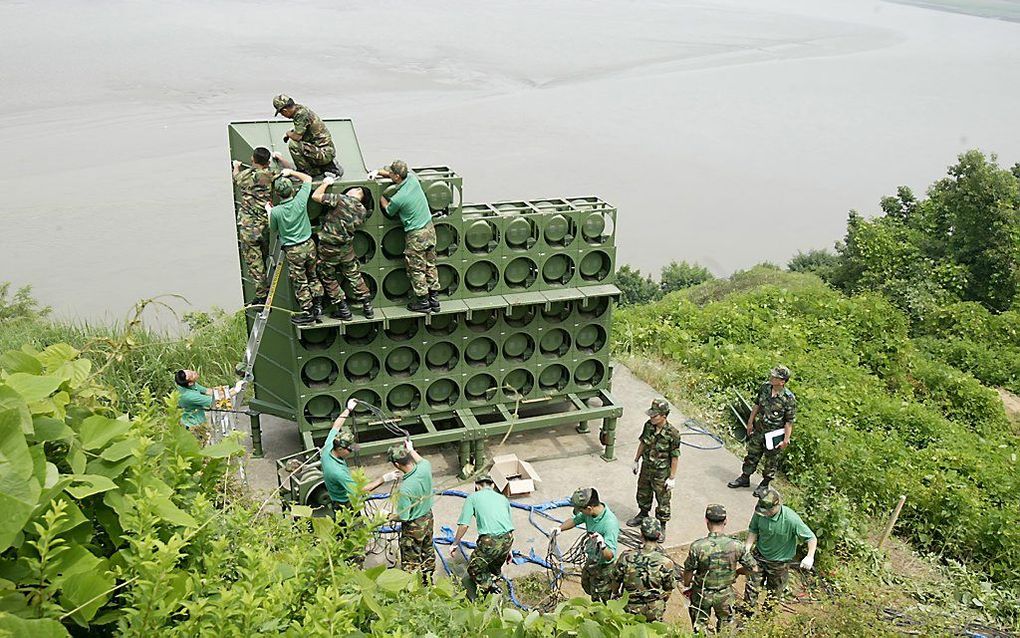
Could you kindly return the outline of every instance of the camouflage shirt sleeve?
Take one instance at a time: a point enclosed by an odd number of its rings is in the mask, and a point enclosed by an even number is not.
[[[670,426],[672,438],[673,438],[670,454],[671,458],[677,458],[681,456],[681,437],[678,429],[674,427]]]
[[[667,559],[662,566],[662,585],[664,590],[668,592],[676,586],[676,566],[672,561]]]
[[[646,446],[651,446],[654,442],[654,429],[650,421],[646,421],[644,425],[640,436],[639,441]]]
[[[697,542],[691,546],[688,554],[684,562],[683,568],[685,572],[695,572],[697,569],[699,560],[698,559],[699,548]]]
[[[760,387],[755,400],[755,405],[761,407],[770,397],[771,391],[771,387],[769,383],[765,383]]]
[[[750,551],[748,551],[743,543],[737,539],[733,539],[739,546],[737,549],[737,555],[739,556],[738,563],[749,572],[754,570],[756,568],[757,564],[752,556]]]
[[[322,203],[323,206],[331,207],[335,207],[339,203],[341,195],[337,193],[328,192],[323,195]]]
[[[786,396],[784,415],[784,423],[791,423],[795,422],[797,409],[797,401],[795,396],[790,390],[785,390]]]
[[[298,107],[293,118],[293,125],[295,133],[303,137],[307,130],[309,124],[309,120],[307,110],[302,107]]]

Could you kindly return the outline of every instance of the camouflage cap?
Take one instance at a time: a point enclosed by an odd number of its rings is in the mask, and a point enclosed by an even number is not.
[[[769,515],[770,511],[782,502],[780,494],[775,489],[769,488],[765,492],[758,500],[758,504],[755,509],[755,513],[766,516]]]
[[[661,398],[657,398],[652,400],[650,408],[645,412],[649,416],[657,416],[655,415],[667,416],[670,412],[670,407],[666,400]]]
[[[402,443],[398,445],[394,445],[389,448],[386,455],[388,462],[395,463],[403,460],[409,456],[409,453],[407,449]]]
[[[475,484],[481,484],[486,483],[491,485],[495,485],[494,481],[489,474],[477,476],[475,480]]]
[[[398,159],[393,161],[389,166],[388,169],[389,172],[397,175],[402,178],[406,178],[408,171],[408,166],[406,162]]]
[[[705,518],[710,521],[715,522],[721,522],[726,520],[727,514],[724,506],[720,504],[711,504],[707,506],[705,513]]]
[[[338,448],[345,448],[356,452],[359,448],[352,433],[346,430],[341,430],[335,438],[333,445],[334,449]]]
[[[783,380],[788,381],[790,377],[790,371],[787,367],[783,366],[775,366],[770,371],[770,377],[774,378],[778,378]]]
[[[660,521],[653,517],[647,516],[641,521],[640,530],[643,537],[648,540],[658,540],[662,537],[663,527]]]
[[[578,488],[572,495],[569,500],[574,509],[575,513],[584,507],[586,507],[591,500],[593,492],[592,488]]]
[[[294,186],[290,179],[286,177],[280,176],[273,181],[273,188],[281,200],[285,200],[293,196],[295,192]]]
[[[289,96],[285,94],[280,94],[273,98],[273,105],[275,109],[274,116],[279,114],[281,110],[294,104],[294,100]]]

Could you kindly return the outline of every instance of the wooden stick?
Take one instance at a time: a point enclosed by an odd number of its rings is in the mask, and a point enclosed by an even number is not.
[[[895,525],[906,500],[906,495],[901,495],[899,500],[891,515],[888,523],[881,537],[878,542],[877,548],[880,549],[883,545],[891,533]]]

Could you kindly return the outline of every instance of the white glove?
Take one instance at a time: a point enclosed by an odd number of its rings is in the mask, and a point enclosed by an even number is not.
[[[346,405],[348,411],[354,411],[358,405],[358,401],[354,399],[349,399]]]
[[[409,438],[404,440],[404,446],[408,453],[410,453],[414,452],[414,447],[412,442]]]
[[[384,474],[382,478],[383,482],[392,482],[398,480],[403,474],[398,470],[394,470]]]
[[[372,170],[367,174],[367,178],[375,180],[378,176],[378,172],[376,170]]]
[[[337,180],[333,177],[328,176],[323,178],[322,183],[324,185],[329,186],[333,184],[333,183]]]
[[[674,478],[667,478],[665,481],[665,487],[669,490],[673,490],[675,486],[676,482]]]
[[[266,203],[264,207],[267,213],[271,213],[272,207],[272,206],[270,203]]]
[[[800,563],[800,568],[804,570],[812,570],[814,562],[814,557],[809,555],[803,558]]]
[[[597,548],[600,550],[604,549],[606,547],[606,543],[604,537],[599,533],[595,532],[591,534],[592,538]]]
[[[632,470],[634,475],[638,475],[640,471],[640,459],[633,461]]]
[[[239,394],[242,389],[244,384],[244,380],[239,380],[231,389],[231,394],[234,395]]]

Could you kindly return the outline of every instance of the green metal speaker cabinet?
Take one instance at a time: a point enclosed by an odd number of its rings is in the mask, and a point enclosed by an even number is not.
[[[350,322],[328,319],[306,326],[292,326],[289,315],[298,310],[287,275],[281,274],[270,318],[255,362],[252,431],[257,454],[261,452],[258,414],[272,414],[295,422],[309,449],[325,433],[351,397],[372,406],[409,433],[419,445],[459,442],[462,464],[484,465],[486,436],[579,422],[579,431],[587,431],[588,421],[601,420],[607,460],[613,457],[616,421],[623,413],[610,394],[612,368],[609,357],[613,299],[620,294],[614,283],[616,210],[597,196],[473,204],[463,202],[463,179],[447,166],[414,167],[428,200],[436,230],[441,311],[427,316],[405,309],[411,289],[404,265],[404,233],[398,221],[385,215],[379,200],[397,190],[389,180],[370,180],[351,120],[327,120],[345,175],[330,188],[339,192],[356,185],[368,189],[370,215],[354,236],[354,248],[377,312],[371,321],[357,314]],[[255,147],[288,153],[281,141],[289,121],[232,122],[228,129],[231,159],[247,164]],[[380,451],[395,440],[378,413],[361,405],[349,422],[366,453]],[[245,304],[251,303],[255,288],[241,266]],[[308,209],[314,229],[323,209],[311,200]]]

